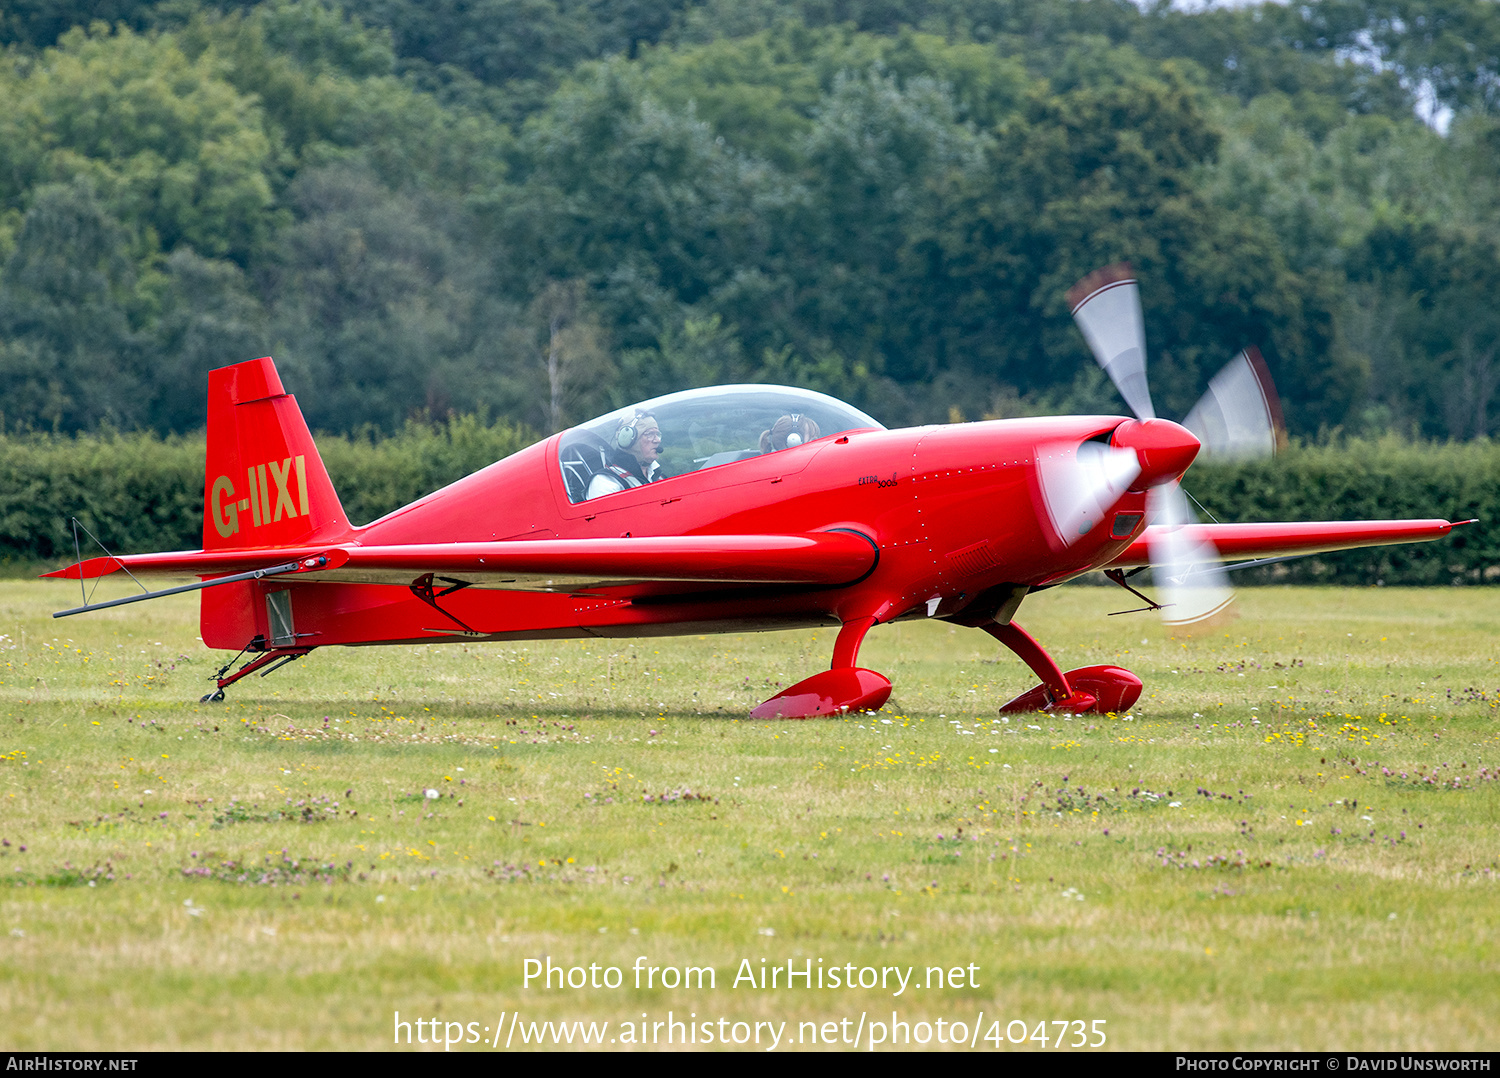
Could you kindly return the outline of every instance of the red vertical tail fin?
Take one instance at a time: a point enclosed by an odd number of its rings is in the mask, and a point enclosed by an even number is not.
[[[294,397],[285,392],[272,359],[267,357],[210,371],[209,375],[203,549],[299,546],[347,539],[351,527]]]

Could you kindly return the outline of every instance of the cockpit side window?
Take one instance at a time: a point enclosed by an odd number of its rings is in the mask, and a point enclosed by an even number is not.
[[[789,387],[750,385],[693,390],[647,401],[613,412],[565,432],[559,442],[559,463],[569,500],[576,503],[642,485],[775,452],[794,450],[817,439],[857,429],[883,429],[879,423],[857,409],[826,395]]]

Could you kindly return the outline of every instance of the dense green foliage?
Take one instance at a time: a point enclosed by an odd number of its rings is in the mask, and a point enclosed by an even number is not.
[[[1500,13],[1493,0],[1360,4],[1348,0],[1191,13],[1109,0],[523,0],[94,0],[16,0],[0,23],[0,421],[6,430],[190,432],[200,424],[208,368],[273,353],[315,429],[397,431],[411,417],[481,413],[548,430],[653,392],[732,380],[788,381],[846,396],[888,423],[1061,410],[1121,410],[1068,320],[1063,291],[1094,266],[1128,258],[1141,274],[1158,404],[1181,416],[1219,364],[1245,343],[1260,344],[1282,389],[1290,429],[1466,439],[1495,433],[1500,329]]]
[[[1500,550],[1500,445],[1487,440],[1455,446],[1387,440],[1290,448],[1272,462],[1237,465],[1197,465],[1187,474],[1187,488],[1218,520],[1235,521],[1416,518],[1479,519],[1440,542],[1323,555],[1236,574],[1239,583],[1282,581],[1369,584],[1494,583]],[[108,432],[102,436],[0,435],[0,565],[14,572],[73,559],[70,519],[74,515],[111,550],[118,552],[199,548],[202,534],[203,438]],[[319,448],[350,519],[358,524],[372,520],[525,446],[530,434],[503,422],[485,426],[470,415],[435,425],[411,422],[393,437],[322,437]]]
[[[149,433],[124,435],[113,433],[98,437],[6,437],[0,440],[0,562],[73,559],[74,549],[70,520],[75,516],[112,551],[200,548],[202,535],[204,442],[174,437],[164,441]],[[79,540],[86,557],[100,553],[82,532]]]

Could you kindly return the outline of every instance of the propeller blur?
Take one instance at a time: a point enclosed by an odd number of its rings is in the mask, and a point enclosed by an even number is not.
[[[1183,427],[1194,437],[1194,451],[1169,480],[1152,486],[1146,514],[1152,523],[1150,550],[1153,580],[1165,600],[1158,606],[1165,623],[1176,630],[1210,626],[1232,617],[1233,594],[1212,540],[1204,532],[1186,527],[1196,523],[1178,480],[1200,445],[1204,458],[1242,460],[1269,457],[1284,440],[1280,408],[1273,384],[1257,348],[1246,348],[1213,377],[1203,397],[1184,418]],[[1146,376],[1144,325],[1137,283],[1126,265],[1118,264],[1094,272],[1069,291],[1074,317],[1100,364],[1138,418],[1148,425],[1155,417]]]

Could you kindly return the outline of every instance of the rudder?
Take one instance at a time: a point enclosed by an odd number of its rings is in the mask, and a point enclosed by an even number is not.
[[[209,372],[203,550],[299,546],[347,539],[352,530],[296,401],[284,389],[272,358],[264,357]]]

